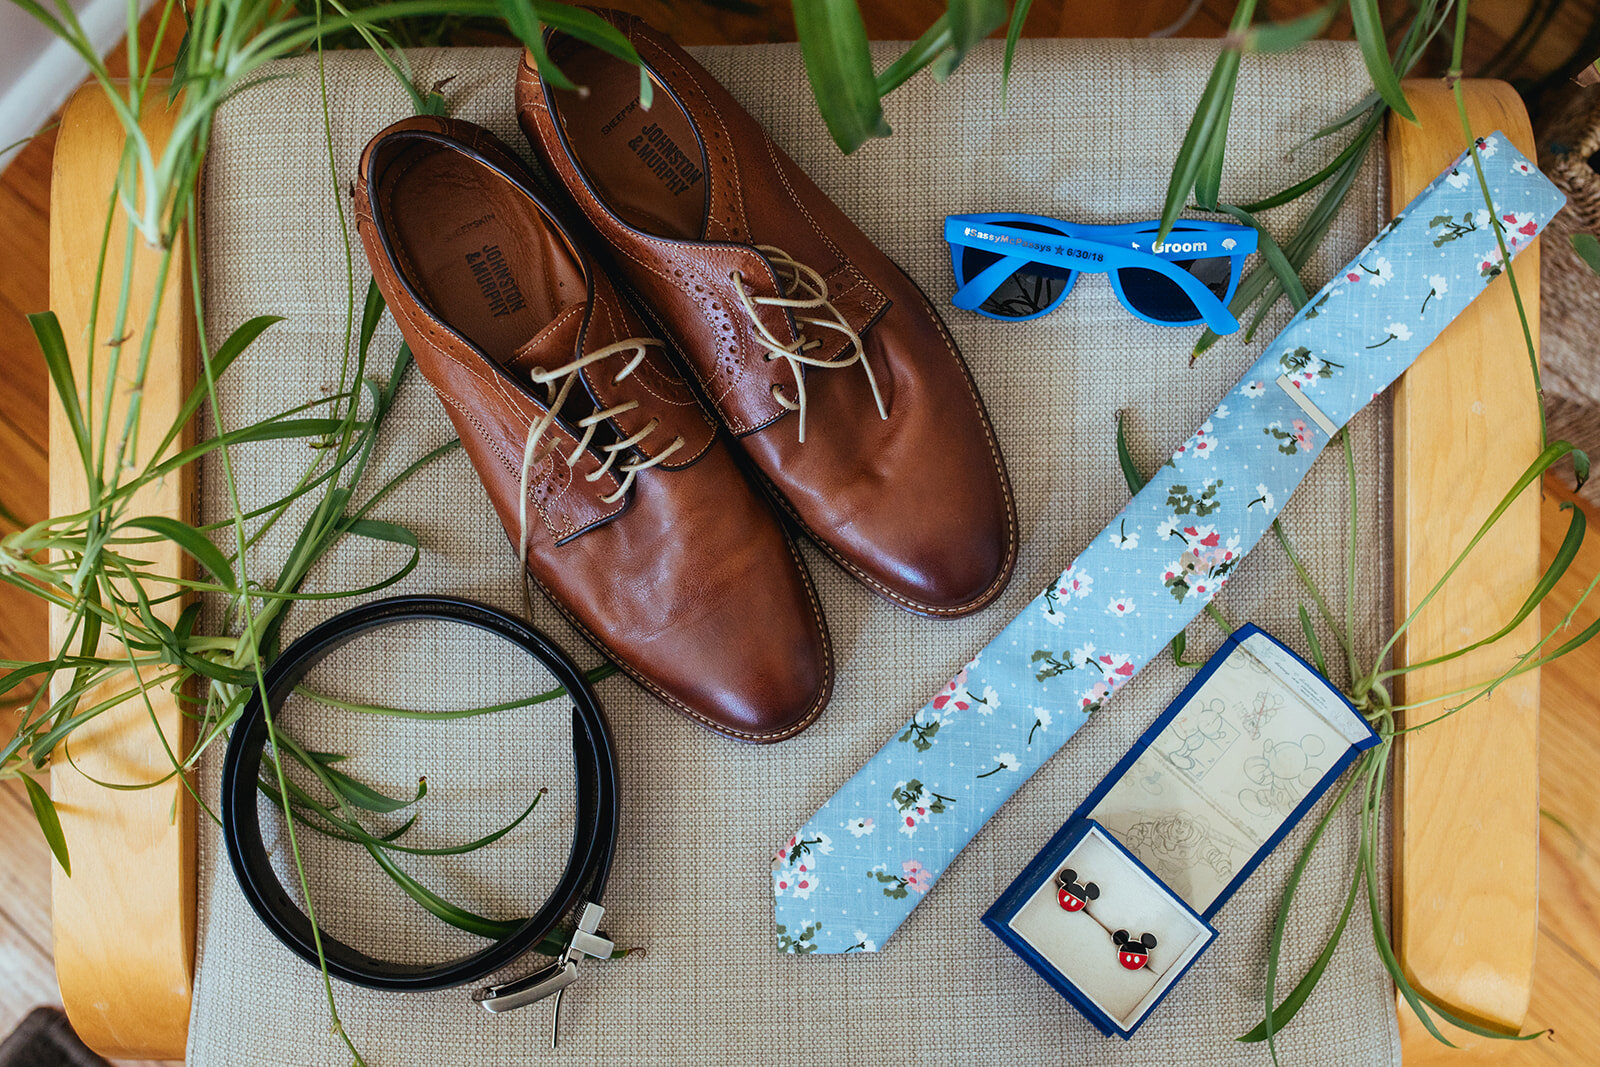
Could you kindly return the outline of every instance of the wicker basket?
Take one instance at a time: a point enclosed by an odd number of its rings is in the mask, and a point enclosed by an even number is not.
[[[1551,222],[1542,245],[1542,363],[1550,439],[1568,439],[1593,457],[1600,458],[1600,360],[1595,357],[1600,334],[1600,280],[1572,248],[1570,237],[1581,232],[1600,234],[1600,130],[1600,86],[1572,91],[1561,104],[1548,110],[1553,117],[1540,124],[1540,167],[1568,196],[1568,207]],[[1600,505],[1600,480],[1585,486],[1584,497]]]

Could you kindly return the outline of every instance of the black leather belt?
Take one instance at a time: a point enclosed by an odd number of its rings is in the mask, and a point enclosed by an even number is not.
[[[573,701],[573,750],[577,791],[576,825],[568,864],[549,900],[507,936],[470,955],[437,964],[408,964],[375,959],[319,931],[328,973],[347,982],[385,990],[424,991],[477,983],[516,960],[552,933],[567,914],[582,905],[572,937],[553,965],[512,983],[480,989],[473,997],[491,1012],[507,1011],[558,993],[577,978],[576,962],[581,956],[610,957],[614,945],[596,930],[604,911],[600,904],[610,869],[619,828],[617,763],[609,726],[585,676],[564,652],[528,624],[491,608],[464,600],[434,596],[405,596],[368,603],[334,616],[293,642],[265,672],[267,703],[273,716],[303,677],[330,653],[362,634],[396,624],[425,620],[458,623],[490,632],[522,648],[554,675]],[[221,788],[223,834],[229,858],[244,895],[264,924],[282,943],[313,966],[320,966],[311,921],[289,896],[273,870],[260,832],[257,785],[268,731],[260,690],[253,693],[233,729],[223,765]]]

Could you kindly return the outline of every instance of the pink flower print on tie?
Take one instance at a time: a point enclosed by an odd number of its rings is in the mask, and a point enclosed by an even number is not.
[[[903,899],[908,895],[908,891],[924,895],[933,884],[934,876],[919,860],[909,860],[902,864],[902,875],[895,875],[887,872],[887,865],[880,865],[867,873],[870,877],[883,884],[883,895],[891,899]]]
[[[1186,458],[1200,458],[1209,459],[1214,452],[1216,443],[1213,423],[1208,418],[1188,440],[1178,447],[1173,456],[1169,461],[1169,465],[1174,465]]]
[[[901,821],[899,827],[900,832],[909,836],[914,835],[919,826],[935,816],[944,814],[955,802],[954,798],[928,790],[919,779],[898,782],[891,794],[889,805],[897,811]]]
[[[772,864],[775,895],[780,896],[787,893],[798,899],[807,899],[817,886],[816,857],[833,852],[831,840],[827,835],[818,833],[806,836],[794,835],[775,853]]]
[[[1191,593],[1208,598],[1224,585],[1228,574],[1241,558],[1240,539],[1235,536],[1224,540],[1213,525],[1190,525],[1175,528],[1172,534],[1185,544],[1185,550],[1176,562],[1170,563],[1161,576],[1163,583],[1180,603]]]
[[[1539,226],[1537,221],[1531,214],[1512,212],[1503,216],[1508,244],[1512,247],[1516,247],[1525,241],[1530,239],[1539,232]]]
[[[1302,419],[1292,419],[1291,429],[1285,430],[1280,421],[1275,420],[1266,426],[1262,432],[1276,439],[1278,451],[1286,455],[1294,455],[1304,450],[1308,450],[1313,446],[1308,424]]]

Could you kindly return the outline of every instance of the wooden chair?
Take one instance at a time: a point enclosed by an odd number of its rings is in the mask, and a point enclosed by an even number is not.
[[[1411,982],[1462,1016],[1511,1031],[1521,1026],[1529,1002],[1537,924],[1538,786],[1537,774],[1538,676],[1533,672],[1508,682],[1470,712],[1403,739],[1395,784],[1393,938]],[[196,905],[196,828],[194,806],[175,783],[137,793],[104,790],[61,761],[52,772],[53,791],[73,853],[75,875],[54,871],[55,962],[64,1003],[80,1036],[107,1056],[177,1059],[184,1055],[192,988]],[[1510,288],[1501,280],[1444,333],[1397,385],[1394,421],[1395,617],[1404,618],[1539,448],[1539,426],[1529,398],[1531,385]],[[51,300],[69,341],[82,336],[91,311],[88,279],[103,235],[103,208],[120,159],[121,131],[98,88],[80,91],[64,113],[56,151],[51,206]],[[1399,662],[1423,660],[1490,632],[1513,614],[1540,573],[1538,495],[1528,491],[1476,551],[1497,564],[1494,584],[1456,580],[1435,600],[1398,649]],[[1414,82],[1406,86],[1420,122],[1390,121],[1386,144],[1391,205],[1402,205],[1459,153],[1463,137],[1451,95],[1441,84]],[[166,427],[195,375],[196,349],[186,240],[169,274],[144,403],[146,428]],[[89,774],[121,781],[160,777],[169,766],[144,708],[128,705],[74,734],[73,758]],[[1487,650],[1408,676],[1399,699],[1413,701],[1458,689],[1498,670],[1509,650],[1526,648],[1540,631],[1537,612],[1512,635]],[[1476,81],[1464,85],[1473,128],[1504,131],[1531,158],[1534,140],[1522,102],[1504,82]],[[141,508],[195,521],[195,487],[178,481],[149,489]],[[84,503],[74,461],[51,467],[52,513],[76,510]],[[1536,339],[1538,323],[1538,250],[1521,256],[1516,270]],[[156,282],[152,251],[135,247],[131,307],[144,308]],[[175,700],[155,705],[160,727],[176,740],[189,730]],[[166,135],[172,121],[158,95],[144,123],[154,142]],[[72,449],[63,412],[51,409],[51,454]],[[107,262],[122,261],[121,228],[114,227]],[[101,322],[118,294],[107,289]]]

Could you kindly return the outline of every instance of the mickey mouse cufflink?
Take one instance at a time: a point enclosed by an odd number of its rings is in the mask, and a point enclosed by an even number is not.
[[[1120,929],[1113,933],[1112,937],[1118,951],[1118,960],[1123,967],[1130,970],[1138,970],[1147,966],[1150,952],[1158,944],[1155,935],[1147,932],[1136,938],[1132,937],[1128,931]]]
[[[1088,881],[1081,883],[1077,882],[1077,873],[1072,868],[1065,868],[1057,873],[1058,899],[1061,908],[1069,912],[1077,912],[1086,907],[1089,902],[1098,898],[1101,892],[1096,884]]]

